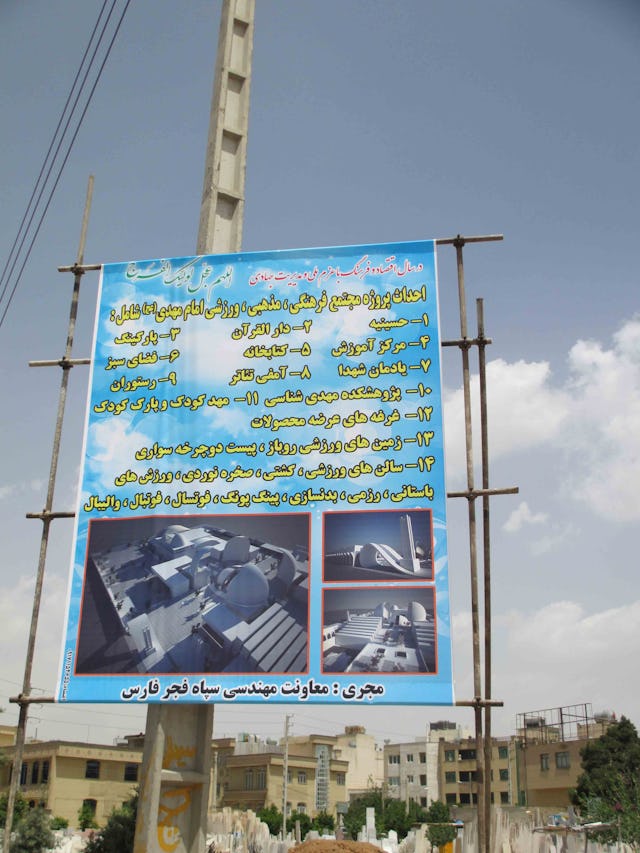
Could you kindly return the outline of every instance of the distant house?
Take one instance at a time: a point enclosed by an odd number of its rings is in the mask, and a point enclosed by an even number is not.
[[[131,796],[138,784],[142,754],[141,749],[124,746],[111,746],[62,741],[35,741],[24,745],[19,791],[32,807],[40,805],[53,815],[66,818],[71,826],[77,826],[79,808],[88,804],[99,826],[104,824],[113,809],[119,807]],[[15,738],[15,727],[4,727],[13,729],[13,733],[0,731],[0,754],[7,760],[0,767],[0,793],[6,793],[10,782]],[[3,745],[8,738],[12,745]]]

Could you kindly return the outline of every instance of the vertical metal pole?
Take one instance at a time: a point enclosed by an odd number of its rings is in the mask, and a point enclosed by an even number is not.
[[[477,779],[477,809],[479,850],[484,853],[486,846],[484,802],[484,763],[481,702],[482,698],[479,613],[478,580],[475,501],[473,496],[474,484],[470,377],[469,362],[469,344],[463,343],[461,347],[463,370],[463,387],[465,418],[465,434],[468,504],[469,539],[473,649],[475,741],[476,747]],[[454,242],[456,253],[461,337],[464,342],[468,339],[463,258],[464,239],[459,235]]]
[[[92,197],[94,178],[89,177],[78,251],[74,272],[74,284],[71,301],[66,345],[63,358],[58,362],[62,368],[62,373],[48,484],[44,510],[37,515],[43,523],[30,627],[25,664],[22,691],[18,698],[19,714],[10,783],[7,802],[6,820],[3,838],[3,850],[9,851],[13,819],[13,811],[17,790],[19,786],[31,689],[31,678],[49,535],[51,522],[57,517],[73,515],[73,513],[58,514],[52,512],[53,502],[70,369],[73,365],[70,360],[73,344],[77,315],[80,284],[83,272],[80,268],[83,262],[87,228]]]
[[[285,722],[284,744],[283,767],[282,821],[281,836],[283,842],[286,837],[287,800],[288,792],[288,763],[289,741],[289,727],[290,715],[285,715]]]
[[[194,853],[204,850],[207,826],[214,710],[213,705],[172,706],[150,705],[148,709],[141,783],[134,849],[138,853],[152,853],[169,850],[173,853]],[[255,5],[255,0],[223,0],[204,174],[203,190],[196,250],[198,254],[235,252],[241,249],[244,204],[244,194]],[[186,775],[172,764],[173,746],[178,743],[192,752],[193,764]],[[175,810],[177,801],[188,804],[178,814]]]
[[[484,581],[483,595],[484,607],[484,699],[490,701],[492,693],[491,671],[492,667],[491,596],[490,508],[490,495],[484,494],[482,498],[483,528],[483,559]],[[482,483],[483,490],[489,490],[489,467],[488,434],[486,367],[486,347],[483,299],[476,299],[477,315],[481,437]],[[492,760],[491,719],[492,709],[490,703],[484,706],[484,764],[485,782],[484,799],[486,842],[487,850],[491,850],[491,795],[492,781],[491,776]]]

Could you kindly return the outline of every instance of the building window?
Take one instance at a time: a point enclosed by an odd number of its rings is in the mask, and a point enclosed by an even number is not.
[[[306,771],[302,770],[299,770],[297,776],[297,780],[299,784],[306,784],[307,780],[307,776]]]
[[[564,751],[555,753],[555,758],[556,768],[561,769],[568,769],[570,766],[570,757],[568,751]]]
[[[407,783],[412,784],[414,781],[414,776],[412,775],[407,775]]]
[[[447,762],[451,762],[455,761],[455,750],[445,750],[444,757],[445,755],[445,761]]]
[[[422,786],[426,786],[427,784],[427,778],[426,774],[421,774],[419,778],[421,787]]]
[[[445,772],[445,782],[448,784],[452,784],[456,782],[456,772],[454,771],[449,771]]]
[[[292,782],[292,772],[293,771],[289,770],[287,772],[287,782],[290,783]]]
[[[138,778],[138,764],[134,763],[126,763],[124,769],[124,781],[131,782],[137,782]]]
[[[476,760],[476,749],[461,749],[460,752],[460,760]]]
[[[400,782],[400,777],[394,777],[396,776],[392,777],[389,777],[389,784],[391,787],[395,787],[399,786]]]
[[[41,782],[44,783],[48,782],[49,776],[49,772],[50,764],[49,760],[43,760],[42,765],[42,771]]]
[[[500,800],[501,804],[508,804],[509,802],[509,795],[507,791],[501,791],[500,794]]]
[[[256,772],[255,786],[257,790],[264,790],[266,787],[266,772],[265,768],[259,768]]]
[[[84,799],[82,802],[82,809],[86,811],[91,817],[95,817],[97,806],[97,801],[94,799]]]
[[[470,805],[471,803],[471,797],[469,793],[461,793],[460,796],[460,805]]]
[[[27,782],[28,766],[26,763],[22,763],[21,767],[20,776],[20,785],[26,785]]]
[[[406,758],[407,763],[413,763],[414,759],[414,758],[413,754],[408,754],[407,753]]]
[[[549,754],[544,753],[540,755],[540,770],[545,771],[549,769]]]
[[[502,746],[498,748],[498,755],[499,759],[503,759],[503,760],[508,758],[508,747],[504,746]]]
[[[39,761],[34,761],[32,765],[31,772],[31,784],[35,786],[38,782],[39,772]]]
[[[419,755],[419,760],[421,764],[425,764],[426,762],[426,753],[424,752],[420,752]]]
[[[244,790],[253,790],[253,770],[249,769],[250,770],[245,770],[244,777]]]
[[[391,764],[400,764],[400,755],[398,754],[390,754],[388,758],[388,763]]]
[[[425,797],[420,797],[420,803],[421,807],[427,807],[428,803],[427,802],[427,798]]]
[[[85,778],[90,779],[99,779],[100,775],[100,762],[97,760],[87,760],[85,770]]]
[[[445,798],[446,800],[446,804],[450,805],[454,805],[457,804],[456,793],[447,793]]]
[[[502,781],[508,781],[509,777],[509,773],[508,769],[499,769],[499,779]]]
[[[306,814],[306,804],[303,802],[299,802],[297,805],[296,809],[299,814]]]
[[[339,771],[336,775],[336,784],[339,785],[344,786],[346,783],[346,777],[345,773]]]

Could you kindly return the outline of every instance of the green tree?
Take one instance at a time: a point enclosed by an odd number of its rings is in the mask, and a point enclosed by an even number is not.
[[[579,808],[582,819],[586,822],[600,821],[612,824],[611,828],[593,836],[604,842],[613,842],[619,840],[632,844],[640,843],[640,738],[634,725],[623,716],[619,722],[612,724],[602,736],[588,743],[581,751],[582,772],[578,779],[577,785],[571,796],[573,804]]]
[[[440,847],[455,839],[457,834],[456,828],[452,826],[447,826],[451,821],[449,806],[441,801],[432,801],[428,809],[426,810],[424,822],[428,824],[426,835],[431,845],[431,851],[435,847]]]
[[[274,836],[278,835],[281,829],[282,823],[282,815],[275,805],[271,804],[270,806],[260,809],[257,813],[257,817],[269,827],[270,834]]]
[[[66,818],[59,816],[55,816],[51,818],[51,829],[54,830],[65,829],[69,826],[69,822]]]
[[[394,829],[398,834],[399,838],[406,836],[412,825],[423,820],[424,814],[415,803],[410,803],[409,810],[403,801],[382,796],[382,790],[373,788],[351,802],[344,818],[344,825],[345,831],[351,838],[355,839],[362,826],[366,824],[366,810],[369,806],[375,809],[375,819],[376,833],[379,837]]]
[[[132,853],[134,844],[135,829],[138,801],[138,794],[136,793],[119,808],[112,811],[104,828],[99,831],[87,844],[85,848],[85,853]]]
[[[294,832],[296,822],[300,821],[300,833],[301,839],[304,839],[306,835],[312,827],[312,822],[310,817],[305,813],[293,811],[287,819],[286,826],[288,832]]]
[[[84,830],[92,828],[97,828],[98,825],[95,820],[95,810],[91,803],[84,801],[78,811],[78,824],[81,830]]]
[[[332,815],[329,814],[325,811],[320,811],[313,819],[311,828],[317,831],[321,834],[324,832],[332,833],[335,828],[335,821]]]
[[[50,826],[50,818],[43,808],[35,807],[27,811],[18,824],[15,837],[10,848],[11,853],[41,853],[46,849],[53,847],[56,841]]]
[[[349,805],[348,809],[344,816],[344,828],[347,835],[352,839],[356,839],[359,832],[366,822],[366,809],[372,806],[375,810],[375,820],[376,832],[378,836],[382,835],[384,831],[384,825],[382,817],[382,794],[380,788],[372,788],[362,795],[352,800]]]
[[[16,825],[24,815],[28,809],[28,803],[20,792],[18,790],[15,795],[13,817],[13,825]],[[4,827],[6,822],[8,795],[3,793],[0,797],[0,827]]]

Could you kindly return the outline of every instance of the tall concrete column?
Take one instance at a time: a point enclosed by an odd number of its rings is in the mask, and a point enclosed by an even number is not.
[[[176,705],[171,706],[152,704],[148,710],[134,849],[135,853],[204,853],[211,780],[211,744],[213,733],[214,707],[208,704]],[[196,251],[200,254],[238,252],[241,247],[244,206],[244,193],[255,0],[223,0],[209,128],[199,229]]]

